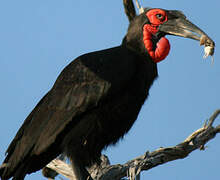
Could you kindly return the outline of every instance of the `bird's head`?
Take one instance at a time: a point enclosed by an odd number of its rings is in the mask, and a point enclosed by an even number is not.
[[[205,36],[207,41],[203,44],[212,44],[214,47],[214,42],[199,28],[187,19],[185,15],[181,11],[173,10],[167,10],[155,8],[155,9],[150,8],[146,8],[143,13],[133,19],[129,26],[127,35],[124,40],[127,46],[138,52],[142,54],[146,54],[151,57],[152,60],[157,63],[166,58],[167,55],[169,54],[170,46],[169,40],[165,38],[165,35],[172,35],[184,37],[193,39],[201,42],[201,38]]]

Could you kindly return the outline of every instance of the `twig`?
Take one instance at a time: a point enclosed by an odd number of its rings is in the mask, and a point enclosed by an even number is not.
[[[144,9],[140,4],[139,0],[136,0],[136,5],[139,10],[139,14],[143,13],[144,11]]]
[[[210,117],[208,126],[212,126],[215,120],[220,113],[220,109],[218,110],[216,110],[214,114]]]
[[[42,173],[44,177],[48,178],[48,180],[56,179],[54,178],[59,174],[57,172],[52,169],[48,167],[44,167],[42,170]],[[63,161],[61,162],[65,162],[66,158],[62,153],[57,159]]]
[[[54,170],[55,171],[60,174],[69,179],[74,179],[73,176],[74,176],[71,165],[68,164],[61,160],[57,159],[56,159],[52,161],[45,167],[47,167]]]
[[[96,174],[92,176],[94,180],[118,180],[125,177],[129,174],[131,180],[134,180],[135,177],[140,174],[140,172],[144,170],[148,170],[157,166],[174,160],[181,159],[186,157],[193,151],[197,149],[204,150],[204,145],[209,141],[215,137],[217,133],[220,133],[220,125],[214,127],[212,126],[215,120],[218,116],[220,114],[220,110],[217,110],[209,119],[208,125],[204,125],[204,126],[193,133],[188,137],[181,143],[175,146],[166,148],[160,148],[152,152],[147,152],[143,155],[132,160],[122,165],[121,164],[113,165],[103,164],[97,169],[99,169]],[[52,168],[51,163],[56,167],[56,171],[62,174],[64,172],[61,170],[65,167],[69,167],[65,170],[63,175],[67,177],[71,177],[72,172],[68,165],[64,165],[59,161],[55,160],[46,166]]]

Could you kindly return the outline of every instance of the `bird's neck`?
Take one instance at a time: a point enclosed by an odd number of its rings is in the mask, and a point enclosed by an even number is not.
[[[126,35],[123,39],[122,43],[121,45],[132,51],[138,55],[139,57],[140,55],[140,59],[142,59],[146,61],[146,60],[149,61],[151,62],[149,63],[154,63],[151,59],[150,55],[148,53],[145,48],[144,44],[140,41],[142,40],[139,41],[135,40],[137,41],[128,40]]]

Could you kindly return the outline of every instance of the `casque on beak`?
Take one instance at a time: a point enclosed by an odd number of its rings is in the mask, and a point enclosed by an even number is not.
[[[159,26],[159,31],[167,34],[189,38],[200,41],[200,45],[205,45],[205,47],[209,46],[214,48],[215,44],[213,40],[203,31],[198,27],[188,20],[184,14],[180,11],[172,10],[168,11],[167,10],[168,20],[168,21],[164,23]],[[213,55],[214,53],[214,49],[212,54],[209,55]]]

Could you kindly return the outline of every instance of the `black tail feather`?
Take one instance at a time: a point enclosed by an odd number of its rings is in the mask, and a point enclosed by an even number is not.
[[[11,178],[12,177],[13,177],[12,180],[23,180],[26,174],[26,170],[27,168],[23,165],[20,166],[15,172],[11,172],[10,170],[10,166],[9,166],[5,163],[3,163],[0,167],[0,174],[1,180],[7,180]]]
[[[4,163],[0,166],[0,176],[2,180],[6,180],[8,179],[4,177],[4,173],[7,167],[7,165],[8,164]]]

